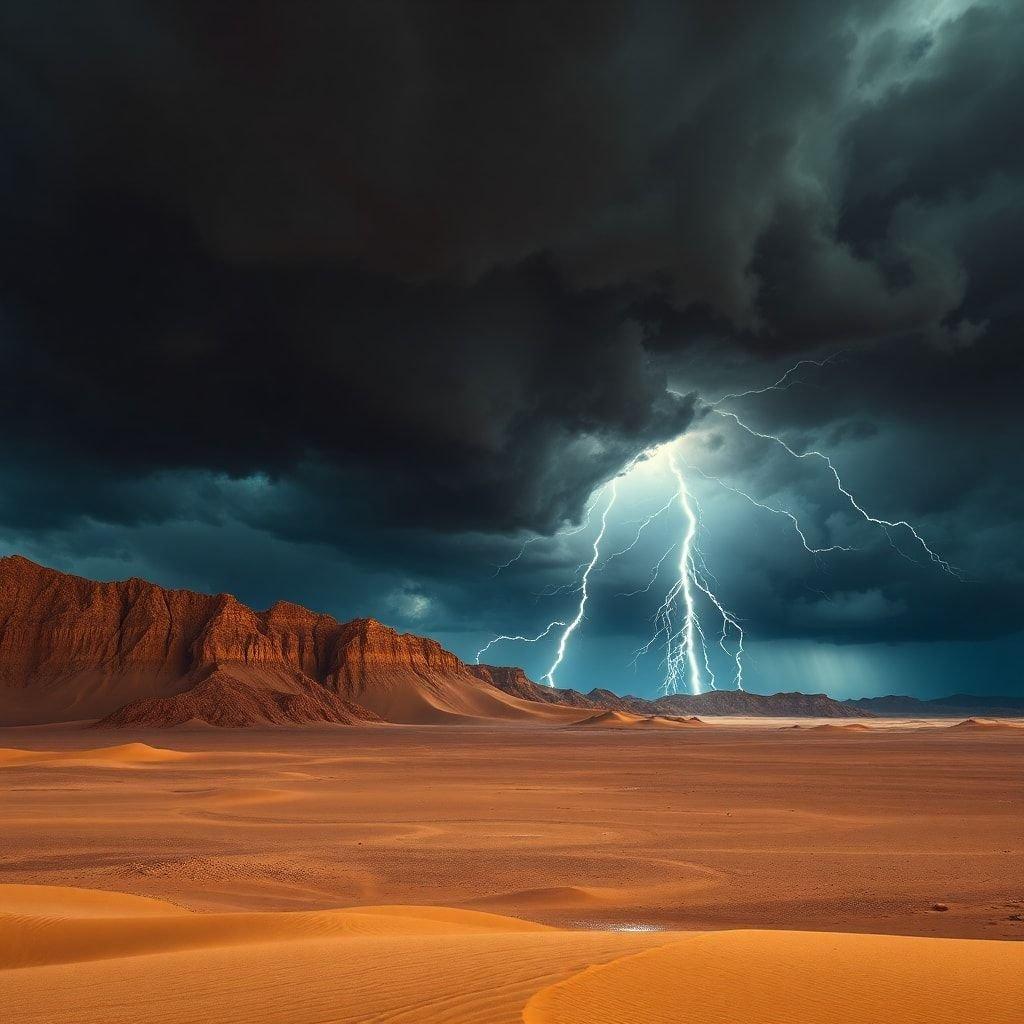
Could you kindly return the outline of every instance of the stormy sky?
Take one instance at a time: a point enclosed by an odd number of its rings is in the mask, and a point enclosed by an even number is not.
[[[468,659],[495,634],[533,635],[576,612],[576,565],[589,559],[609,481],[642,452],[672,441],[701,517],[700,550],[715,592],[746,629],[748,688],[862,693],[1021,693],[1022,333],[1024,326],[1024,9],[1014,0],[657,3],[231,2],[170,0],[9,0],[0,9],[0,549],[99,579],[144,576],[166,585],[230,592],[261,608],[283,597],[344,617],[365,614],[437,638]],[[658,647],[630,665],[672,580],[684,524],[664,450],[621,479],[604,547],[558,683],[654,694],[662,677]],[[876,519],[908,522],[954,572],[945,572],[905,528],[868,524],[837,489],[825,463],[746,432],[723,412],[801,452],[825,451],[860,506]],[[534,646],[505,642],[487,656],[543,676],[554,656],[553,638]],[[807,359],[782,388],[713,405],[723,396],[762,388]],[[850,548],[810,556],[789,519],[753,502],[796,515],[811,547]],[[645,517],[669,504],[622,556]]]

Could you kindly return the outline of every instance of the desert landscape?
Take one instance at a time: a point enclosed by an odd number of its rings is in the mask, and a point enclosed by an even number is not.
[[[389,726],[277,730],[180,729],[134,733],[69,726],[4,729],[0,737],[0,783],[4,793],[0,847],[0,984],[9,1020],[24,1021],[615,1021],[777,1021],[780,1004],[792,1021],[1018,1021],[1024,992],[1024,937],[1023,729],[894,726],[858,731],[731,724],[685,729],[575,729],[557,726]]]
[[[1024,720],[1008,716],[893,718],[822,696],[717,694],[656,700],[539,687],[517,669],[467,665],[434,643],[366,620],[343,624],[292,605],[257,614],[231,598],[164,590],[140,580],[100,584],[11,557],[0,561],[0,672],[6,725],[0,731],[0,987],[9,1019],[20,1022],[258,1021],[575,1022],[676,1021],[873,1021],[889,1013],[904,1021],[1017,1021],[1024,996]]]
[[[215,0],[1,0],[0,30],[0,1024],[1024,1024],[1024,346],[1024,3],[1019,0]]]

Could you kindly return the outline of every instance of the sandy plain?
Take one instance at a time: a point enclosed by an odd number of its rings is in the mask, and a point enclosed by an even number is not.
[[[551,1022],[738,1021],[1022,1021],[1024,938],[1024,729],[872,722],[869,732],[764,721],[671,730],[420,727],[278,731],[179,730],[133,735],[73,727],[0,730],[0,998],[13,1021],[506,1021]]]

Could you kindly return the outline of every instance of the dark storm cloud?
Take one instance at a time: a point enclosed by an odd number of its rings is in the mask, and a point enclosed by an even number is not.
[[[362,491],[376,515],[385,501],[391,518],[448,526],[552,526],[641,446],[679,434],[690,421],[690,403],[665,393],[663,380],[642,348],[639,332],[622,321],[611,297],[602,293],[567,293],[542,261],[490,272],[470,285],[407,282],[340,266],[236,269],[207,256],[188,232],[147,203],[120,198],[77,203],[73,224],[44,238],[30,231],[9,248],[5,279],[17,288],[7,351],[12,371],[2,384],[9,447],[70,465],[74,477],[81,458],[95,463],[99,482],[110,473],[143,474],[155,468],[205,468],[235,474],[295,475],[300,464],[320,461],[337,471],[320,473],[324,499],[351,505],[346,493],[372,465],[380,495]]]
[[[800,388],[741,407],[763,428],[785,431],[793,444],[833,446],[877,507],[923,519],[967,566],[1010,587],[1020,563],[1003,538],[1018,505],[1020,427],[1005,414],[1020,385],[1022,154],[1024,19],[1015,3],[778,2],[774,3],[219,3],[33,0],[0,11],[0,207],[5,233],[0,270],[0,524],[10,537],[95,538],[99,523],[147,545],[147,565],[167,564],[146,530],[173,523],[184,549],[219,523],[247,553],[255,535],[341,551],[369,595],[374,567],[390,577],[378,587],[414,613],[417,589],[402,576],[428,581],[458,623],[530,598],[548,579],[477,586],[478,565],[510,558],[524,529],[549,532],[578,517],[590,492],[645,446],[680,434],[694,422],[693,391],[714,395],[765,383],[800,356],[847,350],[827,389]],[[918,620],[921,597],[887,564],[840,572],[832,607],[793,597],[797,567],[768,573],[753,550],[734,571],[749,578],[747,616],[777,635],[887,636],[971,626],[968,609]],[[805,483],[785,461],[708,434],[720,468],[771,494]]]

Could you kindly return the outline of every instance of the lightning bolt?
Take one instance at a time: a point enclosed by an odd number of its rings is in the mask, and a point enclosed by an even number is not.
[[[602,514],[600,529],[593,542],[593,556],[589,561],[578,566],[573,578],[569,583],[547,588],[536,596],[553,596],[564,591],[572,591],[580,594],[576,617],[572,621],[554,620],[537,636],[509,635],[497,635],[476,653],[476,663],[495,644],[502,641],[537,643],[544,639],[557,627],[566,627],[560,639],[555,661],[542,681],[554,687],[553,674],[563,660],[568,640],[581,622],[589,595],[589,579],[600,557],[600,547],[607,530],[608,517],[616,500],[618,477],[626,475],[643,459],[650,457],[652,450],[647,448],[632,458],[616,478],[598,490],[589,503],[583,520],[579,526],[567,531],[561,531],[557,536],[564,538],[577,535],[589,526],[593,512],[606,489],[610,488],[611,496]],[[652,514],[641,523],[633,542],[621,551],[614,553],[609,559],[619,556],[634,547],[643,531],[666,507]],[[513,558],[499,567],[492,577],[520,559],[529,545],[541,537],[527,539]]]
[[[668,653],[665,692],[678,692],[679,669],[684,659],[689,670],[691,693],[701,693],[700,671],[696,657],[695,641],[699,630],[702,642],[703,638],[694,602],[692,573],[692,550],[698,527],[698,523],[681,470],[673,452],[670,458],[670,466],[678,484],[677,497],[685,519],[685,529],[680,551],[678,590],[676,594],[681,594],[685,611],[681,635],[682,644],[678,654]]]
[[[812,555],[816,556],[837,551],[850,552],[858,549],[850,546],[835,544],[822,547],[816,547],[811,545],[797,517],[788,510],[775,507],[759,501],[746,492],[728,483],[720,478],[707,473],[697,467],[687,465],[687,469],[697,473],[704,479],[717,484],[723,488],[743,498],[756,507],[781,517],[787,518],[792,524],[805,550]]]
[[[536,643],[542,640],[548,636],[554,628],[565,625],[564,621],[552,621],[541,633],[534,637],[527,637],[519,635],[500,635],[496,636],[477,652],[475,656],[475,663],[480,664],[482,656],[492,647],[496,644],[503,641],[515,641],[529,643]]]
[[[501,572],[521,560],[529,546],[543,538],[539,534],[526,539],[523,543],[518,552],[512,558],[505,562],[495,566],[495,571],[491,574],[490,579],[496,578]]]
[[[495,566],[495,570],[489,578],[494,579],[504,570],[521,560],[529,547],[536,542],[547,539],[541,535],[537,534],[525,540],[516,554],[504,563]],[[555,536],[562,538],[572,537],[584,531],[589,527],[593,510],[596,502],[596,495],[588,505],[585,511],[584,517],[579,526],[566,530],[560,530]],[[630,466],[635,463],[636,459]]]
[[[702,520],[699,504],[689,490],[676,452],[669,452],[669,466],[676,485],[672,501],[678,504],[683,518],[684,528],[680,543],[676,578],[654,616],[655,628],[649,642],[634,653],[633,664],[663,639],[665,648],[663,690],[665,694],[676,693],[686,686],[693,695],[701,692],[705,678],[712,689],[717,688],[716,678],[709,654],[707,638],[698,605],[698,595],[703,595],[719,615],[722,624],[717,645],[736,665],[735,684],[742,690],[744,632],[738,620],[725,606],[712,587],[713,576],[707,569],[698,544]],[[652,570],[652,582],[669,553],[670,548]],[[736,648],[730,652],[728,645],[730,630],[736,634]]]
[[[785,391],[796,385],[809,383],[801,378],[795,378],[795,374],[802,368],[806,366],[811,366],[821,369],[831,364],[845,353],[841,351],[834,353],[822,360],[806,359],[801,360],[788,369],[779,379],[772,384],[759,388],[737,393],[731,393],[723,396],[711,404],[712,409],[729,400],[756,396],[775,391]]]
[[[670,509],[677,498],[673,495],[657,510],[640,521],[632,541],[625,547],[607,556],[596,571],[603,571],[610,562],[634,549],[638,543],[645,529],[659,517]]]
[[[651,591],[672,553],[678,548],[675,577],[653,618],[654,629],[648,642],[633,653],[632,664],[660,643],[664,646],[662,692],[669,694],[685,690],[698,695],[706,685],[715,690],[717,682],[709,650],[709,632],[701,613],[711,611],[713,620],[720,623],[716,646],[735,665],[734,685],[743,690],[745,633],[740,621],[718,595],[718,583],[706,562],[699,543],[704,529],[702,506],[689,490],[684,469],[741,497],[755,507],[788,520],[804,548],[811,556],[858,550],[845,544],[813,545],[795,512],[755,498],[750,493],[681,460],[675,447],[679,438],[635,455],[618,474],[593,495],[581,525],[558,536],[571,536],[586,529],[605,494],[609,495],[601,511],[599,528],[592,541],[590,559],[579,564],[570,582],[545,590],[540,597],[570,591],[578,595],[575,614],[568,622],[553,620],[537,637],[498,635],[476,653],[477,662],[495,644],[502,641],[539,643],[561,627],[556,654],[542,681],[553,687],[570,641],[585,617],[592,574],[635,548],[646,528],[676,505],[681,512],[682,534],[651,567],[646,586],[616,596],[634,596]],[[726,395],[705,407],[750,436],[777,445],[795,460],[819,460],[827,467],[837,491],[865,522],[881,528],[896,552],[914,562],[893,538],[892,531],[906,531],[937,568],[960,579],[962,572],[931,548],[915,527],[905,520],[888,520],[870,514],[846,486],[830,456],[816,449],[798,451],[778,436],[754,429],[721,404],[725,402],[785,390],[807,382],[797,374],[804,367],[822,368],[832,363],[841,352],[822,360],[802,359],[769,386]],[[630,543],[602,560],[601,549],[618,495],[618,480],[628,475],[639,461],[664,452],[674,484],[672,496],[659,508],[642,519],[625,525],[638,525]],[[525,541],[517,554],[494,573],[516,563],[538,536]]]
[[[722,624],[718,644],[724,654],[733,660],[736,667],[734,682],[737,689],[743,690],[744,630],[737,619],[722,603],[718,596],[711,588],[711,583],[717,588],[717,580],[707,567],[703,553],[695,543],[692,550],[690,569],[695,584],[710,602],[721,617]],[[697,514],[699,529],[703,530],[703,514],[699,503],[691,494],[690,499]],[[708,661],[706,649],[704,647],[704,657],[711,687],[715,689],[715,678]],[[730,653],[727,643],[730,628],[736,633],[736,648]],[[705,641],[701,632],[702,648]]]
[[[666,642],[665,675],[662,686],[665,693],[677,693],[686,684],[692,694],[699,694],[702,688],[701,660],[710,688],[716,688],[716,680],[708,653],[706,636],[698,609],[697,594],[703,594],[720,616],[722,624],[718,643],[723,652],[734,660],[736,666],[735,685],[742,690],[744,632],[736,617],[725,607],[712,588],[710,575],[703,564],[703,557],[697,545],[701,519],[697,502],[690,493],[677,454],[671,451],[668,463],[677,485],[676,498],[684,518],[684,531],[680,547],[677,578],[656,614],[657,629],[652,640],[641,652],[648,652],[661,634]],[[678,602],[682,604],[682,622],[678,628],[674,628],[673,606]],[[735,650],[730,652],[727,645],[730,630],[735,632],[737,643]]]
[[[675,548],[675,544],[672,544],[664,553],[651,569],[650,574],[650,578],[646,586],[633,591],[616,594],[619,597],[632,597],[642,593],[648,593],[660,574],[661,569],[664,563]]]
[[[753,437],[776,444],[796,460],[817,459],[823,461],[834,480],[837,491],[846,498],[850,506],[867,522],[882,528],[894,548],[900,550],[889,533],[889,529],[902,529],[908,532],[920,546],[932,563],[936,565],[944,572],[958,579],[963,579],[963,571],[954,566],[935,552],[913,526],[905,520],[892,521],[876,517],[867,512],[845,486],[839,473],[830,457],[824,453],[814,449],[798,452],[778,436],[757,431],[742,421],[736,414],[726,410],[714,409],[717,415],[731,420],[740,428]]]
[[[600,557],[600,546],[606,533],[609,514],[616,501],[618,480],[617,476],[607,486],[610,490],[610,497],[602,512],[600,528],[594,539],[592,547],[592,555],[581,576],[579,587],[580,596],[575,616],[566,626],[560,638],[555,658],[551,666],[542,679],[548,686],[555,687],[555,674],[564,659],[567,643],[583,619],[589,595],[589,578]]]

